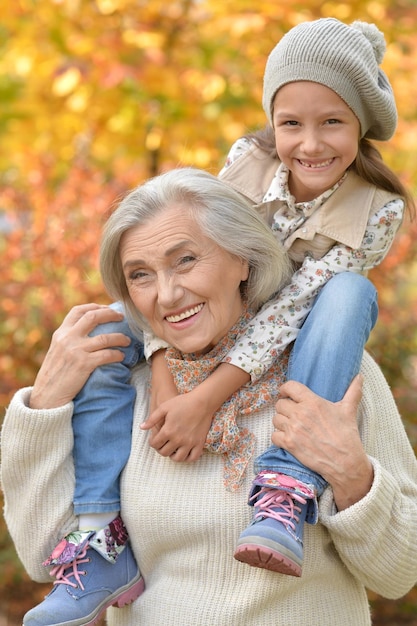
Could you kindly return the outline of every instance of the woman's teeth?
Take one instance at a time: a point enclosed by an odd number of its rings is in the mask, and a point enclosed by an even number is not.
[[[198,313],[203,308],[203,304],[201,304],[191,309],[187,310],[182,313],[178,315],[168,316],[166,318],[168,322],[179,322],[192,316]]]

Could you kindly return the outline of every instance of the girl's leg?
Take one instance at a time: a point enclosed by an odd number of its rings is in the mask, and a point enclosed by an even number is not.
[[[334,402],[341,400],[355,375],[359,373],[364,347],[377,318],[378,312],[376,289],[368,279],[361,275],[350,272],[345,272],[334,277],[323,287],[301,329],[294,344],[289,362],[288,379],[303,383],[318,395]],[[255,462],[255,471],[270,470],[290,474],[299,480],[312,484],[320,494],[326,485],[322,477],[299,463],[290,453],[271,445]]]
[[[331,279],[322,289],[295,342],[289,364],[288,378],[303,383],[320,396],[334,402],[342,399],[353,378],[359,371],[365,344],[377,318],[377,295],[374,286],[363,276],[346,272]],[[253,523],[241,533],[234,557],[250,565],[300,577],[303,557],[303,529],[304,521],[315,523],[317,519],[317,496],[322,493],[327,484],[323,477],[303,465],[292,455],[283,449],[272,446],[255,460],[255,471],[257,475],[253,483],[249,503],[255,506]]]
[[[143,341],[132,334],[127,322],[123,321],[98,326],[92,334],[96,335],[105,333],[120,332],[130,337],[132,343],[126,348],[122,348],[126,358],[120,363],[109,364],[98,368],[94,371],[74,401],[73,427],[74,437],[74,456],[76,483],[74,499],[74,510],[77,515],[83,514],[119,512],[120,508],[120,499],[119,482],[120,474],[126,463],[130,452],[135,389],[130,383],[131,369],[143,356]],[[121,305],[117,304],[113,307],[122,310]]]
[[[103,366],[96,369],[75,399],[73,418],[75,480],[74,512],[79,516],[79,530],[70,533],[60,542],[44,565],[54,566],[51,572],[59,582],[41,604],[34,608],[24,616],[25,626],[50,626],[58,623],[90,623],[101,616],[107,607],[116,603],[121,606],[136,599],[144,590],[144,582],[129,543],[127,531],[120,515],[120,496],[119,479],[130,452],[135,389],[130,385],[131,369],[143,356],[143,341],[132,334],[126,321],[97,326],[92,335],[120,332],[130,336],[131,344],[123,350],[125,357],[123,362]],[[82,585],[72,583],[81,576]],[[124,312],[119,303],[113,307]]]
[[[335,403],[342,399],[354,377],[359,373],[364,348],[370,333],[376,322],[378,314],[377,293],[372,283],[364,276],[350,272],[345,272],[334,277],[324,286],[316,300],[312,310],[303,325],[294,344],[289,365],[288,378],[303,383],[318,395]]]

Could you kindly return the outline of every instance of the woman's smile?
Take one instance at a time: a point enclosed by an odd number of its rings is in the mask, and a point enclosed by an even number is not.
[[[204,305],[201,302],[200,304],[187,309],[181,313],[171,314],[166,316],[166,320],[171,323],[175,323],[176,324],[183,321],[193,317],[201,311]]]

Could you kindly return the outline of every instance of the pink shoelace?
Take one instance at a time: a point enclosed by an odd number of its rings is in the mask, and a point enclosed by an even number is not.
[[[297,523],[299,520],[297,513],[301,513],[301,508],[295,503],[306,504],[307,500],[298,494],[267,487],[262,487],[261,490],[252,496],[251,500],[256,499],[255,508],[258,509],[254,516],[254,519],[264,518],[268,517],[274,519],[295,530],[294,519]]]
[[[84,591],[84,587],[79,576],[87,574],[85,570],[79,570],[78,566],[83,564],[89,562],[90,558],[85,558],[87,553],[88,546],[87,545],[73,561],[55,567],[50,571],[50,575],[55,577],[56,579],[53,583],[54,585],[59,584],[66,584],[75,588],[78,586]],[[69,577],[74,577],[76,582],[70,580]],[[65,571],[71,568],[71,571],[66,574]]]

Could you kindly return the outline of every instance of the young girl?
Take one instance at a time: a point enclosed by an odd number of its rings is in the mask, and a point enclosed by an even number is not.
[[[265,69],[263,105],[270,126],[264,131],[242,138],[233,147],[219,176],[253,202],[266,219],[294,262],[292,281],[273,300],[265,305],[218,369],[196,388],[180,396],[164,363],[164,345],[152,336],[145,341],[148,358],[152,357],[153,381],[153,411],[143,427],[151,430],[150,445],[175,461],[195,461],[201,455],[215,411],[242,385],[261,376],[277,356],[292,346],[287,377],[306,384],[316,393],[332,401],[340,400],[359,369],[365,343],[377,317],[376,291],[363,275],[383,260],[402,221],[406,202],[412,211],[414,205],[398,178],[388,169],[369,139],[388,140],[395,131],[397,116],[391,85],[379,66],[385,50],[384,36],[374,25],[357,22],[348,26],[335,19],[327,18],[298,25],[286,34],[271,53]],[[88,545],[105,557],[94,561],[94,568],[73,606],[76,624],[89,624],[99,602],[94,592],[105,587],[113,604],[129,592],[132,600],[144,590],[137,567],[126,568],[117,555],[130,549],[119,514],[118,479],[130,450],[133,391],[129,384],[130,369],[142,355],[142,344],[116,312],[110,314],[108,328],[98,327],[96,334],[120,332],[131,338],[124,361],[95,370],[75,402],[73,427],[75,440],[74,453],[76,477],[75,512],[80,515],[80,533],[66,537],[46,563],[53,564],[62,584],[24,618],[24,625],[44,626],[58,623],[60,596],[77,572],[77,555]],[[272,446],[254,462],[256,475],[248,501],[254,508],[253,522],[239,537],[234,558],[255,566],[300,577],[303,557],[303,523],[317,520],[317,499],[327,484],[308,464],[308,448],[304,460],[291,456],[291,439],[297,437],[296,424],[289,422],[286,428],[273,436],[283,447]],[[238,489],[239,483],[232,471],[224,486],[229,489]],[[115,351],[115,362],[123,357]]]

